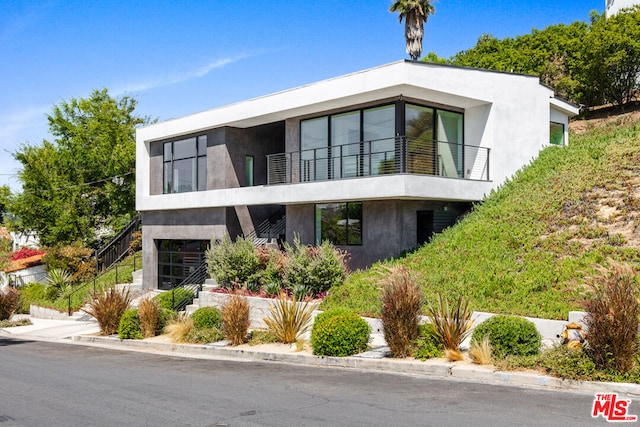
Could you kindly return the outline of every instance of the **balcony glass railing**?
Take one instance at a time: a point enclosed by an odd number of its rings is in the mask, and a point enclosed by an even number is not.
[[[416,174],[475,180],[489,180],[489,148],[439,141],[415,139],[404,137],[397,137],[301,151],[268,155],[267,160],[268,172],[267,185],[343,179],[370,176],[398,174]]]

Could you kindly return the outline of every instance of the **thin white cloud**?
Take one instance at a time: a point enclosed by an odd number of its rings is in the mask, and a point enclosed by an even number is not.
[[[235,62],[245,59],[248,55],[242,55],[232,58],[224,58],[216,60],[194,70],[190,70],[177,75],[168,75],[145,81],[127,85],[114,91],[115,94],[119,94],[133,92],[137,92],[171,85],[181,83],[208,75],[213,70],[218,69]]]
[[[46,130],[47,122],[46,115],[51,110],[51,106],[31,106],[23,109],[0,116],[0,145],[4,148],[11,146],[16,146],[23,142],[27,141],[34,136],[34,131]],[[39,137],[45,137],[44,133]]]

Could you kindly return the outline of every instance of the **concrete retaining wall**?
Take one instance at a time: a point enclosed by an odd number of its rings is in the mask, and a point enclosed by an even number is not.
[[[584,312],[569,312],[569,321],[543,319],[527,317],[526,318],[534,323],[541,335],[543,340],[556,340],[568,322],[577,322],[584,325],[583,321],[585,314]],[[270,307],[274,301],[273,299],[256,297],[247,297],[250,305],[250,319],[252,328],[266,328],[263,318],[268,317],[270,313]],[[230,295],[216,292],[200,291],[199,296],[200,306],[214,306],[220,309]],[[474,312],[472,317],[474,320],[473,328],[477,327],[482,322],[495,315],[494,313],[478,312]],[[383,327],[380,319],[372,318],[365,318],[372,328],[372,333],[383,333]],[[429,317],[423,316],[421,320],[425,323],[429,321]],[[314,317],[321,312],[317,310],[314,313]]]
[[[61,320],[70,320],[70,316],[68,316],[67,312],[61,312],[57,310],[43,307],[35,305],[30,305],[30,316],[36,318],[44,319]]]

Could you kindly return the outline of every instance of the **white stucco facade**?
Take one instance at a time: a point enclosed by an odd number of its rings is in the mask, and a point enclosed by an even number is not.
[[[578,113],[578,107],[554,97],[553,90],[540,84],[538,77],[421,62],[401,61],[139,128],[136,139],[136,207],[143,215],[143,263],[145,287],[166,289],[179,279],[179,271],[191,271],[197,264],[184,265],[171,261],[190,247],[225,236],[256,236],[263,225],[286,222],[286,228],[277,232],[277,239],[291,241],[297,236],[303,244],[312,244],[324,239],[322,209],[339,209],[347,213],[349,205],[357,205],[359,236],[354,244],[348,240],[339,247],[352,254],[351,268],[363,268],[380,259],[394,257],[425,242],[453,223],[476,203],[537,156],[550,142],[551,127],[556,141],[567,144],[569,117]],[[372,170],[375,137],[365,137],[365,112],[386,110],[386,120],[367,124],[373,133],[383,128],[386,136],[380,138],[393,146],[384,150],[386,158]],[[193,166],[178,174],[190,181],[188,192],[174,191],[175,165],[186,157],[176,157],[174,147],[187,141],[196,144],[198,153],[187,157]],[[327,134],[305,134],[305,141],[320,141],[320,164],[315,157],[302,159],[304,126],[321,120]],[[334,143],[330,136],[333,123],[346,116],[359,118],[360,124],[348,129],[349,143]],[[411,111],[426,111],[430,132],[409,136]],[[341,175],[347,161],[360,162],[350,175]],[[343,156],[343,147],[355,145],[360,150]],[[455,117],[455,126],[445,128],[443,117]],[[318,167],[326,168],[324,176],[315,174]],[[283,174],[272,177],[279,164]],[[338,223],[350,224],[349,216]],[[312,177],[307,175],[312,160]]]
[[[607,17],[612,16],[618,13],[622,9],[630,8],[637,5],[640,5],[640,0],[605,0],[606,14]]]
[[[137,132],[137,187],[136,204],[139,211],[166,209],[169,205],[174,209],[201,208],[215,206],[260,205],[266,202],[282,204],[334,200],[393,198],[445,199],[477,201],[537,155],[549,140],[549,121],[565,125],[565,141],[568,140],[568,117],[578,113],[577,107],[555,98],[552,90],[540,84],[537,77],[406,61],[402,61],[371,69],[168,121],[140,128]],[[225,126],[244,128],[380,100],[403,97],[464,109],[464,144],[488,148],[490,152],[489,181],[474,182],[472,175],[469,180],[448,180],[444,178],[423,176],[418,177],[404,176],[362,178],[345,181],[319,182],[278,186],[221,189],[177,194],[150,194],[150,144],[156,141]],[[423,182],[415,186],[415,180]],[[434,179],[440,185],[432,185]]]

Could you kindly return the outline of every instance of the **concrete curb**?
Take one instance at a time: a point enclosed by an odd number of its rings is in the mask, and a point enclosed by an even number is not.
[[[333,367],[363,370],[367,371],[426,376],[451,379],[467,382],[537,388],[541,389],[573,391],[591,394],[597,392],[614,392],[630,396],[640,396],[640,384],[581,381],[565,380],[540,374],[515,371],[494,371],[478,366],[430,361],[425,362],[417,361],[399,360],[390,358],[372,359],[355,356],[345,357],[324,357],[300,353],[294,354],[267,352],[269,351],[240,349],[212,344],[207,345],[162,343],[154,341],[132,340],[121,340],[115,337],[88,336],[82,335],[72,337],[73,343],[95,345],[115,349],[146,352],[151,351],[170,354],[178,356],[219,357],[238,360],[288,363],[316,367]]]

